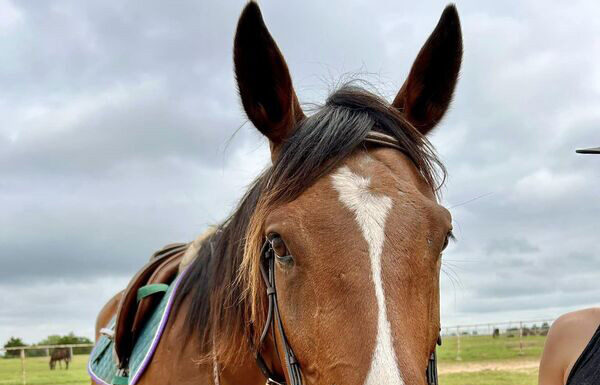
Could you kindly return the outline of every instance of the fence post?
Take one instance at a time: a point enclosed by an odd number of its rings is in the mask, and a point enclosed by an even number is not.
[[[457,351],[456,360],[459,361],[461,360],[460,353],[460,328],[461,327],[457,326]]]
[[[519,323],[519,354],[522,355],[523,353],[523,340],[522,342],[523,334],[523,325],[521,320]]]
[[[21,366],[22,370],[22,384],[25,385],[26,385],[26,381],[25,362],[25,349],[20,349]]]
[[[69,348],[71,360],[73,357],[73,347],[71,346]]]

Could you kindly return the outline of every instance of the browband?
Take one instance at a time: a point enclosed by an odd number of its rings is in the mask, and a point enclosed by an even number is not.
[[[373,143],[390,147],[397,149],[401,151],[405,151],[399,144],[398,140],[390,135],[386,134],[376,131],[370,131],[365,138],[364,141],[369,143]]]

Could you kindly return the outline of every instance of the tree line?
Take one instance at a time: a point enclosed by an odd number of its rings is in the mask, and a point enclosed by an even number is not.
[[[51,335],[37,343],[31,344],[27,344],[20,338],[16,337],[12,337],[4,344],[4,348],[21,347],[44,345],[61,345],[84,344],[90,344],[93,342],[87,337],[77,336],[72,332],[66,335]],[[27,351],[27,356],[46,356],[46,349],[32,349]],[[73,354],[86,354],[90,352],[90,348],[73,348]],[[5,357],[18,357],[20,353],[19,350],[7,350],[5,353]]]

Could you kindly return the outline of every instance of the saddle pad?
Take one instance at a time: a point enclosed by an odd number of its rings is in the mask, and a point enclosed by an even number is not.
[[[150,362],[162,335],[172,308],[174,297],[184,272],[177,277],[169,287],[163,297],[159,304],[143,327],[135,343],[129,362],[129,377],[128,384],[133,385],[137,383]],[[97,342],[90,356],[88,364],[88,372],[94,382],[101,385],[112,385],[118,370],[115,360],[113,358],[113,341],[103,334]],[[114,330],[114,318],[107,327]]]

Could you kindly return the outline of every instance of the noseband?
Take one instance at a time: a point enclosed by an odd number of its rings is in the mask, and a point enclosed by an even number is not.
[[[255,353],[256,363],[266,379],[266,385],[287,385],[285,377],[277,374],[269,367],[261,353],[261,349],[267,336],[271,332],[277,356],[282,360],[277,347],[276,332],[277,328],[282,343],[286,369],[291,385],[303,385],[302,375],[300,366],[286,336],[283,326],[278,305],[275,278],[275,253],[269,240],[266,240],[261,250],[260,272],[266,287],[268,302],[268,309],[267,318]],[[392,136],[371,130],[363,141],[383,146],[403,150],[398,141]],[[427,385],[438,385],[437,362],[435,349],[430,356],[426,371]],[[437,341],[437,345],[441,345],[441,334]]]

